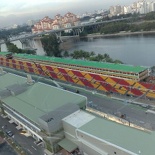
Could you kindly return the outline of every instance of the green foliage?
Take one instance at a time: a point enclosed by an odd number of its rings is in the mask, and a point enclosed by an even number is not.
[[[19,48],[15,45],[12,43],[8,42],[6,43],[7,49],[8,51],[14,53],[21,53],[32,54],[36,54],[36,51],[35,50],[31,50],[21,49]]]
[[[8,51],[14,53],[20,53],[19,50],[16,45],[12,44],[14,43],[7,42],[6,44],[7,48]]]
[[[101,28],[100,33],[108,34],[111,33],[112,34],[113,33],[117,33],[121,31],[125,31],[129,29],[129,24],[122,22],[116,22],[118,23],[114,22],[112,23],[110,23]]]
[[[0,30],[0,39],[2,39],[6,41],[8,41],[8,37],[9,39],[10,37],[18,35],[23,32],[27,32],[25,33],[31,32],[31,27],[27,26],[20,26],[15,29],[11,29],[7,30],[4,29]]]
[[[146,31],[155,30],[155,22],[144,22],[146,23],[142,23],[140,26],[143,31]]]
[[[155,12],[149,12],[151,13],[147,13],[144,19],[147,20],[155,20]]]
[[[69,53],[70,52],[66,51],[63,53],[63,57],[69,57]]]
[[[54,34],[50,34],[50,35],[42,37],[41,40],[42,44],[47,56],[49,56],[62,57],[61,52],[61,50],[59,48],[60,43],[59,42],[55,35]]]
[[[77,51],[79,50],[75,50],[74,52],[69,55],[74,59],[80,59],[84,60],[82,59],[92,61],[104,62],[117,63],[121,63],[121,64],[123,63],[119,60],[114,60],[107,54],[106,53],[102,55],[102,54],[95,55],[95,53],[93,52],[88,52],[81,50]]]

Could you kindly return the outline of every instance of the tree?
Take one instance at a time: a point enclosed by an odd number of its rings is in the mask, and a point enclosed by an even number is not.
[[[66,51],[63,53],[63,57],[69,57],[69,55],[68,51]]]
[[[54,34],[50,34],[50,35],[42,37],[41,40],[42,44],[47,56],[49,56],[62,57],[61,52],[62,52],[59,48],[60,42],[59,41]]]
[[[19,50],[16,45],[12,44],[14,43],[7,42],[6,44],[7,48],[8,51],[14,53],[19,53]]]

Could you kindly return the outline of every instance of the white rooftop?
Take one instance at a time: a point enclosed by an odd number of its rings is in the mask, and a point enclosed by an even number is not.
[[[92,115],[88,113],[87,113],[84,111],[79,110],[75,112],[61,120],[71,125],[72,126],[76,127],[74,128],[79,128],[89,122],[95,118],[96,117]]]

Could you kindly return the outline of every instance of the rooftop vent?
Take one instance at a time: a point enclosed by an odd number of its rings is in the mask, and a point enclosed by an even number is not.
[[[27,84],[31,84],[30,85],[34,83],[34,81],[31,76],[31,75],[28,74],[27,77]]]
[[[6,73],[6,72],[2,70],[4,69],[0,67],[0,75],[2,75]]]

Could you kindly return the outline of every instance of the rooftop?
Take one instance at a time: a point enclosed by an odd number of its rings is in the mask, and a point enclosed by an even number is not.
[[[88,121],[80,127],[78,129],[79,132],[82,132],[88,135],[90,135],[99,139],[115,145],[122,148],[132,152],[136,154],[145,155],[154,155],[155,151],[155,146],[154,148],[155,140],[155,133],[154,131],[150,132],[146,132],[133,128],[116,123],[102,118],[96,117]],[[63,119],[63,121],[64,121],[71,125],[76,127],[77,122],[75,123],[73,123],[70,119],[72,120],[78,117],[84,113],[83,111],[79,111],[70,115]],[[92,115],[88,113],[85,115],[91,115],[89,116],[89,119]],[[78,121],[81,122],[81,120]]]
[[[4,103],[17,111],[27,118],[36,123],[38,122],[38,118],[44,115],[49,112],[53,111],[58,108],[64,105],[69,103],[78,105],[82,103],[86,103],[86,97],[58,88],[42,83],[38,82],[31,85],[23,92],[19,94],[10,96],[3,99],[2,100]],[[26,82],[26,78],[21,77],[10,73],[8,73],[1,76],[0,77],[0,88],[3,89],[12,84],[18,83],[21,84],[25,82]]]
[[[35,55],[21,54],[15,54],[15,56],[22,58],[37,60],[46,61],[57,63],[61,63],[75,65],[87,67],[99,68],[104,69],[115,70],[125,72],[129,72],[138,73],[143,71],[147,69],[147,67],[137,66],[121,64],[110,63],[102,62],[89,61],[83,60],[69,59],[65,58],[61,58],[51,57]],[[5,55],[6,52],[0,52],[0,55]]]

